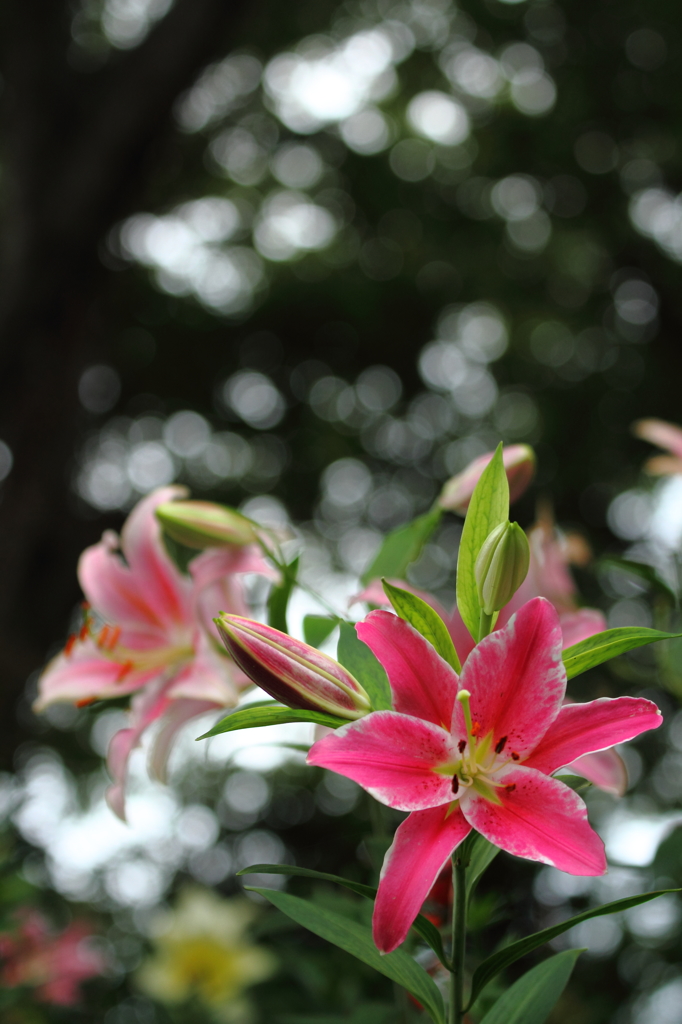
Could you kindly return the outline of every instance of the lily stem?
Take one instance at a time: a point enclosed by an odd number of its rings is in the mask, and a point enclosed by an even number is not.
[[[457,849],[452,855],[453,885],[452,951],[452,969],[450,979],[450,995],[449,1024],[462,1024],[464,1017],[464,971],[466,932],[467,899],[466,886],[466,871],[468,859]]]
[[[496,614],[494,613],[488,614],[481,609],[479,623],[479,634],[478,638],[479,642],[488,635],[492,630]]]

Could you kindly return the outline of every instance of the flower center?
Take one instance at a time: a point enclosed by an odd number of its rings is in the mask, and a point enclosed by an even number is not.
[[[472,721],[470,705],[470,692],[462,689],[457,696],[457,700],[461,703],[466,725],[467,738],[459,741],[458,748],[460,758],[453,763],[441,766],[437,769],[441,774],[452,775],[452,789],[454,798],[458,798],[469,789],[473,789],[480,795],[496,804],[501,803],[496,791],[500,786],[512,791],[514,784],[507,785],[500,779],[494,777],[508,764],[519,760],[518,754],[506,750],[507,736],[501,737],[493,747],[492,743],[493,737],[492,730],[481,738],[479,722]]]

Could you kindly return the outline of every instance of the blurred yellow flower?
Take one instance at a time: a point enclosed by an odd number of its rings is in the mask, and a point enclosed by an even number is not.
[[[174,910],[160,913],[152,924],[154,953],[138,970],[136,977],[138,987],[148,995],[166,1004],[178,1004],[195,996],[221,1020],[233,1022],[246,1021],[249,1016],[249,1006],[242,994],[245,988],[270,976],[276,968],[276,961],[266,949],[248,944],[244,937],[245,930],[257,912],[254,906],[242,898],[221,899],[213,892],[196,887],[189,887],[181,892]]]

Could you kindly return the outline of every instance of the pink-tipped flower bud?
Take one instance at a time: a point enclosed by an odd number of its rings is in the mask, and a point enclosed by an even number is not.
[[[478,588],[479,603],[485,614],[490,615],[498,611],[508,603],[526,578],[530,562],[530,549],[528,539],[518,523],[505,522],[496,527],[489,535],[481,548],[475,564],[475,576]]]
[[[233,509],[212,502],[188,500],[166,502],[156,507],[155,514],[165,532],[174,540],[190,548],[201,549],[253,543],[257,537],[257,528],[254,523]]]
[[[438,500],[439,505],[444,509],[465,515],[475,488],[484,470],[493,457],[494,452],[490,452],[476,458],[461,472],[446,482]],[[503,461],[510,489],[510,502],[514,501],[524,493],[532,480],[535,470],[535,453],[530,446],[523,444],[515,444],[503,448]]]
[[[359,719],[372,710],[368,696],[362,686],[346,669],[331,658],[305,643],[262,623],[238,616],[222,613],[214,620],[229,653],[246,675],[273,697],[290,708],[305,709],[328,713],[350,720]]]

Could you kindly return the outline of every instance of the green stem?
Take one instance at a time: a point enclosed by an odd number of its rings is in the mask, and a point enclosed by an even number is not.
[[[479,623],[479,634],[478,639],[479,641],[488,636],[492,629],[496,617],[495,612],[489,615],[481,609]]]
[[[466,871],[468,858],[463,855],[463,851],[455,851],[452,857],[454,898],[452,924],[452,970],[450,980],[450,1001],[449,1024],[462,1024],[464,1013],[464,973],[467,901],[466,884]]]
[[[277,549],[277,555],[259,537],[257,540],[263,554],[272,561],[277,569],[281,572],[284,579],[299,587],[299,589],[307,593],[312,597],[339,623],[349,621],[335,609],[333,605],[311,587],[293,575],[285,561],[278,543],[273,539],[273,543]]]

